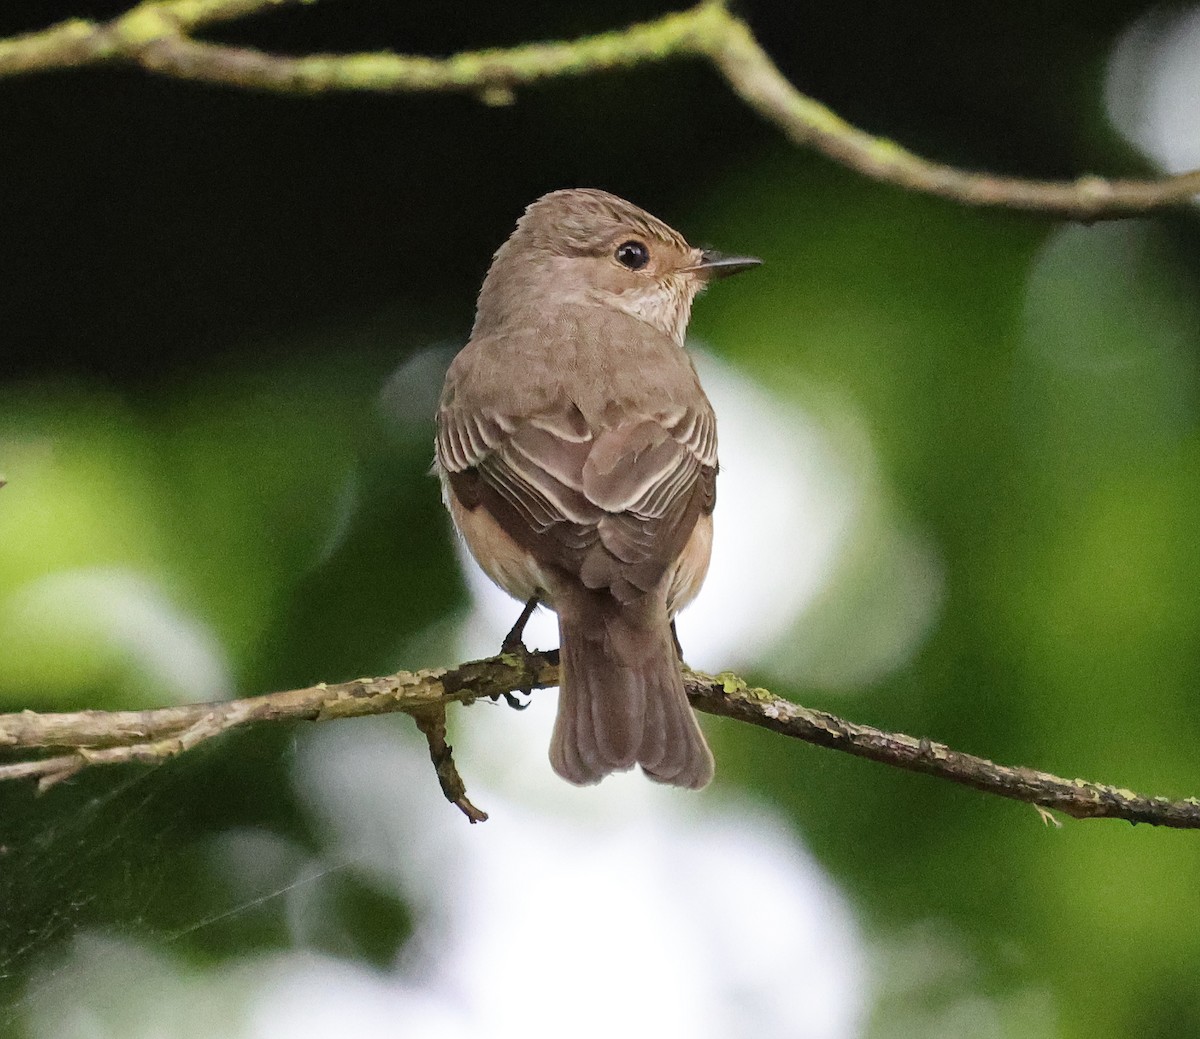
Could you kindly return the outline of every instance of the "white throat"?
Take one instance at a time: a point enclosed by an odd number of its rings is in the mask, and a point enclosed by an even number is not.
[[[647,286],[643,289],[627,291],[616,295],[606,294],[603,301],[606,305],[613,306],[656,328],[674,340],[679,346],[683,346],[695,288],[690,279],[683,275],[671,274],[665,280]]]

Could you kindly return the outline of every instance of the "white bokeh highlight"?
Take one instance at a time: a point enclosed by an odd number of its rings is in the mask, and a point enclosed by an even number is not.
[[[1200,166],[1200,7],[1182,10],[1153,9],[1127,29],[1110,58],[1105,92],[1109,115],[1119,131],[1169,173],[1181,173]]]
[[[166,587],[152,576],[133,568],[96,566],[56,571],[34,578],[0,601],[0,639],[63,646],[63,653],[79,660],[80,669],[112,667],[124,675],[129,685],[175,702],[195,702],[231,697],[234,686],[230,661],[213,629],[174,599]]]

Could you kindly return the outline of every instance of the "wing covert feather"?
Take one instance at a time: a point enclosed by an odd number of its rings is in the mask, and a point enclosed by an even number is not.
[[[436,460],[467,507],[485,506],[508,534],[544,564],[554,567],[593,588],[609,588],[620,600],[631,599],[652,589],[676,561],[701,514],[711,513],[715,503],[716,449],[715,419],[706,399],[687,407],[664,408],[652,414],[632,414],[624,408],[624,422],[589,424],[579,406],[562,392],[542,410],[521,419],[454,394],[444,399],[437,415]]]

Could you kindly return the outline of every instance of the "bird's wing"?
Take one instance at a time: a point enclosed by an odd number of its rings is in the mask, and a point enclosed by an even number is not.
[[[669,409],[652,415],[629,415],[614,425],[592,430],[573,401],[561,399],[537,414],[517,419],[498,410],[477,410],[456,399],[444,402],[438,414],[437,459],[460,502],[468,508],[485,507],[502,528],[540,562],[577,577],[589,588],[610,590],[620,600],[634,599],[657,585],[683,550],[699,516],[711,512],[715,504],[716,449],[715,418],[706,400],[694,407]]]

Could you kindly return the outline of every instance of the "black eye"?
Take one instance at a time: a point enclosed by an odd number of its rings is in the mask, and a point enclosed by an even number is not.
[[[649,251],[645,244],[636,240],[629,240],[618,246],[615,252],[615,257],[617,261],[631,270],[639,270],[645,267],[649,261]]]

